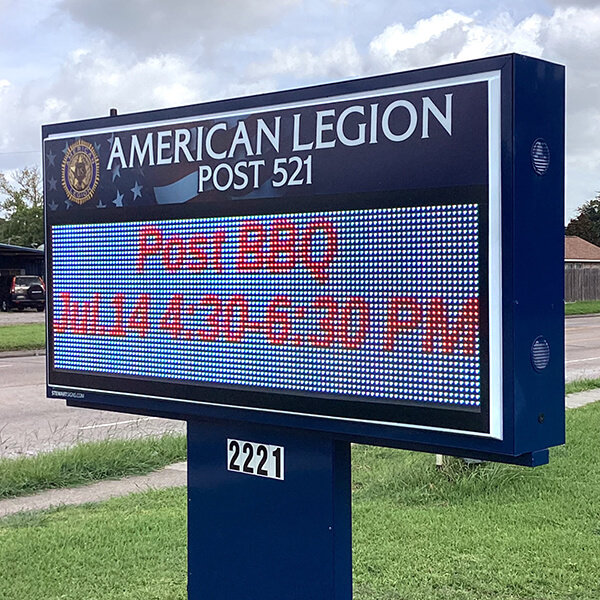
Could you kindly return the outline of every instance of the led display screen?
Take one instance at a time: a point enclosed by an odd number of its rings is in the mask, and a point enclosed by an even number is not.
[[[479,240],[478,205],[467,204],[248,217],[223,217],[169,221],[56,226],[53,230],[55,315],[54,320],[54,365],[60,369],[297,391],[321,395],[346,395],[387,402],[440,403],[477,408],[481,403],[481,357],[479,339]]]
[[[202,399],[200,387],[263,392],[269,409],[289,409],[289,395],[301,396],[333,415],[349,414],[360,419],[368,402],[382,420],[394,420],[399,415],[419,423],[421,408],[445,408],[441,423],[451,424],[456,412],[469,413],[473,429],[485,427],[488,398],[488,353],[480,341],[487,330],[487,207],[485,190],[464,190],[465,201],[457,202],[457,194],[428,194],[417,204],[405,201],[402,195],[369,195],[354,204],[380,204],[372,208],[267,214],[206,216],[165,220],[69,224],[52,226],[53,366],[57,377],[98,376],[111,378],[110,388],[120,387],[115,378],[145,383],[150,391],[174,381],[195,390],[191,397]]]

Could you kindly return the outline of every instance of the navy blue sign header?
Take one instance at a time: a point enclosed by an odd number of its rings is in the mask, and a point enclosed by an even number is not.
[[[431,86],[401,86],[309,102],[289,103],[247,111],[215,113],[187,119],[79,132],[76,137],[64,136],[46,141],[44,150],[46,172],[49,179],[48,206],[51,211],[84,208],[113,208],[222,200],[379,191],[458,185],[486,184],[488,179],[488,137],[489,75],[484,74],[475,80],[456,78]]]

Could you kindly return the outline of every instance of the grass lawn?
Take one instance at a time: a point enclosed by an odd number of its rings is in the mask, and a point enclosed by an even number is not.
[[[589,314],[600,313],[600,301],[581,301],[579,302],[565,303],[565,315],[576,315]]]
[[[187,540],[185,511],[187,502],[184,488],[138,494],[95,505],[5,517],[0,523],[0,600],[134,600],[186,600],[186,564]]]
[[[443,470],[435,470],[433,455],[361,446],[353,447],[353,536],[355,600],[598,600],[600,592],[600,402],[567,412],[567,446],[551,450],[551,464],[535,469],[494,464],[467,467],[457,460],[451,460]],[[149,492],[94,505],[13,516],[0,520],[0,576],[0,599],[47,600],[86,598],[97,600],[182,600],[186,598],[186,493],[184,489]]]
[[[382,449],[359,447],[354,451],[354,576],[355,600],[426,600],[591,600],[600,597],[600,418],[600,403],[567,412],[567,446],[551,450],[551,463],[537,470],[492,464],[472,468],[454,460],[437,474],[431,457]]]
[[[45,324],[41,323],[35,323],[31,324],[25,324],[0,326],[0,351],[39,349],[45,347]]]
[[[176,462],[187,460],[187,446],[186,437],[182,435],[162,435],[164,436],[124,440],[112,439],[96,442],[83,443],[70,448],[60,449],[30,457],[0,459],[0,499],[35,493],[45,489],[78,486],[105,479],[116,479],[132,475],[145,474]]]
[[[565,395],[600,388],[600,378],[594,378],[592,379],[581,379],[570,382],[565,384]]]

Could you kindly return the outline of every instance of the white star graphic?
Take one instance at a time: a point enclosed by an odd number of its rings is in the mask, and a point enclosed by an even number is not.
[[[137,198],[142,196],[141,191],[143,188],[143,186],[140,186],[136,179],[135,186],[130,190],[132,191],[134,196],[133,198],[134,202]]]
[[[114,201],[113,199],[113,204],[114,204],[118,207],[122,207],[123,205],[122,201],[124,197],[123,193],[122,195],[117,189],[117,195],[115,199]]]

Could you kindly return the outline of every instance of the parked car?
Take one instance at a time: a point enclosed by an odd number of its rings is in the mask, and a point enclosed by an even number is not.
[[[34,307],[40,312],[45,309],[46,296],[45,285],[41,277],[29,275],[18,275],[10,277],[4,277],[0,279],[0,310],[5,311],[15,308],[22,310],[27,307]]]

